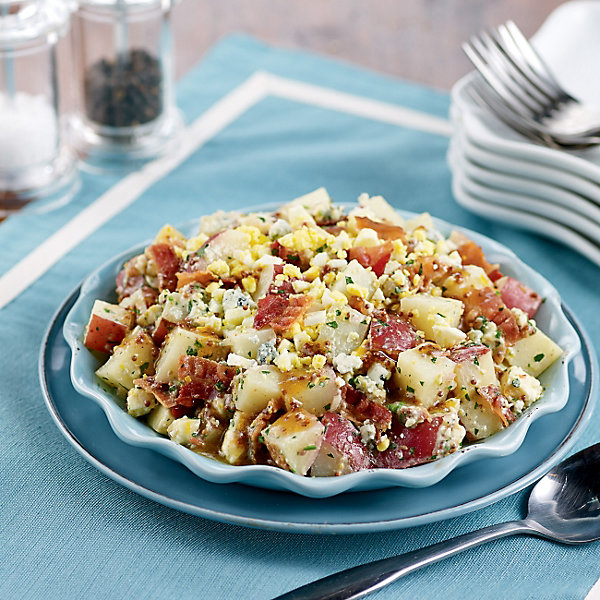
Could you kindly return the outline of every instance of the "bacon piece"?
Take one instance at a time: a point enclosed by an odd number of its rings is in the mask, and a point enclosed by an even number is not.
[[[350,296],[348,303],[350,307],[356,310],[362,314],[366,316],[370,316],[370,308],[369,303],[363,299],[357,296]]]
[[[542,297],[530,288],[526,286],[516,279],[511,277],[505,277],[503,282],[497,282],[501,293],[501,298],[505,305],[510,308],[519,308],[528,314],[529,318],[533,318],[542,302]]]
[[[309,297],[303,296],[295,296],[289,297],[285,292],[281,294],[269,294],[262,299],[258,301],[258,310],[255,316],[254,323],[254,328],[258,330],[270,325],[276,333],[281,334],[287,330],[303,316],[312,301]]]
[[[374,246],[356,246],[348,250],[348,261],[356,260],[365,268],[371,267],[374,273],[379,277],[384,273],[385,267],[391,255],[393,248],[392,243],[388,241],[382,244]]]
[[[219,387],[218,391],[227,391],[236,372],[236,368],[203,357],[186,355],[181,357],[179,361],[178,374],[178,379],[183,382],[190,383],[201,383],[207,387],[206,397],[215,386]]]
[[[436,443],[439,428],[442,422],[442,417],[436,417],[428,421],[422,422],[410,428],[405,427],[400,421],[395,420],[391,432],[387,434],[391,442],[388,449],[374,456],[374,465],[379,468],[388,468],[401,469],[435,460]]]
[[[377,428],[383,430],[388,430],[392,423],[392,412],[383,405],[363,397],[356,405],[353,410],[354,415],[361,421],[369,420],[374,423]]]
[[[383,352],[396,360],[400,352],[415,347],[417,343],[417,337],[416,332],[411,324],[399,315],[382,310],[377,310],[372,313],[372,318],[369,331],[369,346],[371,350],[378,350]]]
[[[451,265],[445,264],[440,264],[438,259],[435,255],[418,256],[414,263],[405,267],[413,278],[415,274],[420,276],[419,290],[425,290],[431,281],[438,284],[442,281],[451,273],[452,269]]]
[[[348,467],[348,470],[353,472],[371,467],[371,456],[367,447],[362,441],[358,431],[354,425],[348,420],[336,413],[328,412],[323,415],[321,422],[327,427],[323,438],[323,444],[328,443],[345,461]]]
[[[177,400],[169,392],[169,384],[156,382],[153,376],[149,376],[134,380],[135,385],[153,394],[159,403],[160,403],[167,408],[171,408],[177,405]]]
[[[520,333],[516,318],[509,308],[506,307],[502,301],[492,289],[488,288],[470,290],[465,296],[463,300],[465,307],[464,320],[467,325],[471,325],[477,316],[483,316],[489,320],[494,322],[503,333],[507,341],[512,344],[520,338]]]
[[[477,357],[485,354],[491,350],[488,347],[482,344],[474,344],[469,346],[459,347],[451,349],[447,354],[448,358],[457,363],[468,362],[472,362]]]
[[[158,243],[150,246],[148,250],[156,266],[160,290],[168,289],[170,291],[174,291],[177,286],[177,279],[176,275],[180,268],[180,261],[172,245],[164,243]]]
[[[490,264],[486,259],[481,247],[465,236],[457,232],[453,232],[451,239],[457,243],[457,250],[461,257],[463,264],[468,264],[481,267],[492,281],[496,281],[503,276],[497,264]]]
[[[258,309],[254,319],[254,329],[260,330],[268,325],[277,318],[282,315],[289,303],[289,299],[286,295],[272,294],[268,294],[263,298],[258,301]]]
[[[362,399],[366,398],[365,394],[356,389],[349,385],[345,385],[345,386],[341,388],[341,393],[342,397],[346,404],[354,406],[358,404]]]
[[[290,297],[288,305],[282,314],[270,323],[276,333],[281,334],[283,333],[302,318],[312,301],[309,297],[303,296],[296,297]]]
[[[366,228],[374,230],[378,235],[379,238],[385,240],[393,240],[400,239],[405,242],[406,236],[405,230],[402,227],[379,221],[375,221],[363,216],[357,216],[355,219],[357,229],[361,230]]]
[[[511,410],[508,401],[500,392],[497,386],[493,385],[476,388],[480,397],[489,403],[494,413],[502,420],[504,427],[515,421],[516,417]]]
[[[199,283],[205,287],[210,283],[218,280],[218,277],[208,271],[194,271],[192,272],[177,272],[176,277],[177,281],[176,288],[179,289],[191,283]]]
[[[286,262],[304,269],[310,265],[305,253],[290,250],[278,242],[280,241],[274,241],[271,245],[271,251],[272,255],[277,256],[284,260]]]
[[[116,278],[116,289],[119,302],[128,297],[138,290],[141,290],[147,306],[155,304],[158,296],[158,292],[146,284],[145,276],[135,267],[135,259],[131,259],[125,263],[124,267],[118,274]]]
[[[270,455],[261,440],[262,433],[265,428],[276,419],[285,408],[282,396],[270,400],[266,408],[261,411],[254,419],[248,428],[249,448],[249,456],[251,461],[255,464],[269,462]]]

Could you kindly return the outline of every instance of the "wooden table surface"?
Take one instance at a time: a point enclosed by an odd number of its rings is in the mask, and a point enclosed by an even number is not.
[[[461,49],[461,42],[484,27],[498,25],[512,18],[528,37],[535,32],[561,0],[182,0],[173,12],[173,28],[175,33],[177,74],[181,75],[200,59],[207,49],[229,32],[243,32],[253,35],[267,42],[285,47],[306,49],[345,60],[391,75],[449,90],[453,83],[471,68]]]

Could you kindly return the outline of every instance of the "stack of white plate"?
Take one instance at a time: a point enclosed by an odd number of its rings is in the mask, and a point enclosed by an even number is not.
[[[489,112],[478,107],[468,91],[477,74],[470,73],[453,87],[451,113],[454,129],[449,152],[449,161],[453,174],[453,189],[456,200],[464,207],[482,216],[534,231],[557,240],[573,248],[600,266],[600,146],[578,151],[555,150],[533,143],[503,124]],[[597,66],[600,52],[600,1],[588,0],[567,3],[558,8],[548,19],[531,41],[566,89],[584,102],[600,107],[600,71]]]

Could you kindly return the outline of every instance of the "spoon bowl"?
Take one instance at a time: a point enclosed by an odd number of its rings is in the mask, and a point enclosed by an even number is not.
[[[557,465],[536,483],[530,495],[526,519],[493,525],[402,555],[379,560],[339,572],[282,595],[273,600],[345,600],[359,598],[377,590],[418,569],[491,540],[515,534],[528,534],[567,544],[578,544],[600,540],[600,442],[579,452]]]
[[[543,536],[564,543],[582,543],[600,540],[600,444],[596,444],[572,456],[555,467],[535,485],[530,495],[527,521]]]

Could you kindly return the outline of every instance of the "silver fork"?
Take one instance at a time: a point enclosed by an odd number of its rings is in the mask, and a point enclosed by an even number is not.
[[[521,133],[536,141],[556,147],[583,147],[600,143],[600,113],[584,105],[563,89],[541,58],[513,22],[509,21],[495,30],[484,31],[463,44],[463,49],[484,79],[470,88],[472,94],[477,101],[491,110],[502,120]]]

